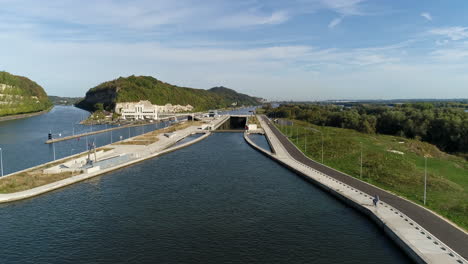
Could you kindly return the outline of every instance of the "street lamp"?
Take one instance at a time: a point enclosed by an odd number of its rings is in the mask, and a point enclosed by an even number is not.
[[[1,147],[0,149],[0,164],[1,174],[2,178],[4,176],[3,167],[3,151]]]
[[[55,146],[54,142],[52,142],[53,154],[53,159],[55,162],[56,159]]]
[[[426,205],[426,198],[427,182],[427,157],[426,155],[424,156],[425,162],[425,166],[424,181],[424,205]]]
[[[312,128],[305,128],[315,132],[319,132],[321,135],[321,162],[323,165],[324,159],[324,145],[323,132],[319,130]]]
[[[298,133],[299,129],[297,126],[296,131],[296,142],[297,146],[299,143],[298,138],[299,140],[299,136]]]
[[[362,180],[362,175],[363,159],[362,144],[362,142],[360,142],[360,177]]]
[[[305,127],[304,130],[304,152],[307,157],[307,133],[305,131]]]

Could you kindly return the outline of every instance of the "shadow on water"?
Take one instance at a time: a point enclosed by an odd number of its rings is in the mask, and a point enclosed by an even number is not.
[[[213,135],[194,145],[136,165],[26,201],[5,205],[0,208],[1,237],[0,250],[3,263],[408,263],[408,259],[378,228],[365,217],[256,151],[245,143],[241,133],[223,133]]]

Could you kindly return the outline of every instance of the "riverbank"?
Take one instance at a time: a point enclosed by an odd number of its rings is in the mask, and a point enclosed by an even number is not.
[[[467,254],[465,246],[468,242],[468,235],[462,231],[428,210],[378,188],[317,163],[307,158],[267,120],[260,118],[270,143],[275,149],[275,155],[256,147],[258,150],[289,168],[305,178],[326,190],[370,217],[416,261],[420,263],[467,263],[463,258]],[[372,196],[376,194],[380,195],[381,201],[377,208],[372,205]],[[249,144],[255,147],[255,144],[245,137]]]
[[[12,115],[4,116],[0,117],[0,122],[5,121],[20,119],[27,118],[44,114],[52,110],[53,107],[50,107],[49,109],[38,112],[21,114],[16,115]]]
[[[81,163],[83,158],[87,153],[85,152],[69,157],[37,166],[33,168],[14,173],[1,178],[0,185],[8,186],[17,182],[13,177],[28,177],[27,173],[38,174],[44,175],[51,172],[57,174],[72,172],[71,176],[63,179],[30,189],[11,193],[6,193],[0,194],[0,203],[9,202],[33,197],[42,194],[103,174],[125,167],[138,163],[142,161],[162,155],[190,145],[202,140],[211,134],[208,130],[204,135],[184,144],[174,145],[179,141],[195,133],[200,133],[200,127],[189,125],[182,129],[175,131],[170,127],[158,131],[157,140],[150,144],[126,144],[124,142],[139,141],[135,139],[154,132],[145,134],[112,144],[101,147],[109,151],[100,154],[95,166],[83,168],[77,166],[76,170],[72,170],[72,165]],[[218,126],[224,122],[227,118],[224,117],[211,120],[213,126]],[[118,159],[116,164],[104,164],[117,157],[127,157],[122,161]],[[165,132],[172,133],[170,136],[164,135]],[[73,171],[79,171],[79,174],[73,174]],[[44,171],[49,169],[49,172]]]

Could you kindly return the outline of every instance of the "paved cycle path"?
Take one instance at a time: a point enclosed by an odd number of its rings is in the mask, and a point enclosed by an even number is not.
[[[261,117],[265,122],[291,156],[298,161],[304,164],[330,176],[344,183],[371,195],[379,195],[380,199],[402,212],[412,219],[425,229],[434,235],[464,258],[468,260],[468,234],[430,211],[414,203],[390,193],[338,171],[323,165],[306,157],[294,144],[273,125],[267,117],[263,115]]]

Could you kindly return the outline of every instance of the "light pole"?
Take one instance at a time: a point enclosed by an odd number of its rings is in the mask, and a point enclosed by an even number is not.
[[[362,146],[362,142],[360,142],[360,177],[362,180],[362,175],[363,161],[363,157]]]
[[[426,198],[427,182],[427,157],[426,155],[424,156],[425,162],[425,167],[424,182],[424,205],[426,205]]]
[[[296,142],[297,146],[299,143],[298,138],[299,140],[298,132],[299,128],[298,130],[298,126],[296,129]]]
[[[323,165],[324,159],[324,145],[323,132],[319,130],[312,128],[306,128],[308,129],[315,132],[319,132],[321,135],[321,162]]]
[[[307,157],[307,133],[305,131],[305,127],[304,130],[304,152]]]
[[[4,176],[3,167],[3,151],[1,147],[0,149],[0,164],[1,174],[2,178]]]
[[[52,142],[53,154],[53,159],[55,162],[56,159],[55,146],[54,142]]]
[[[113,142],[113,132],[111,129],[110,133],[111,131],[110,135],[111,145]]]

